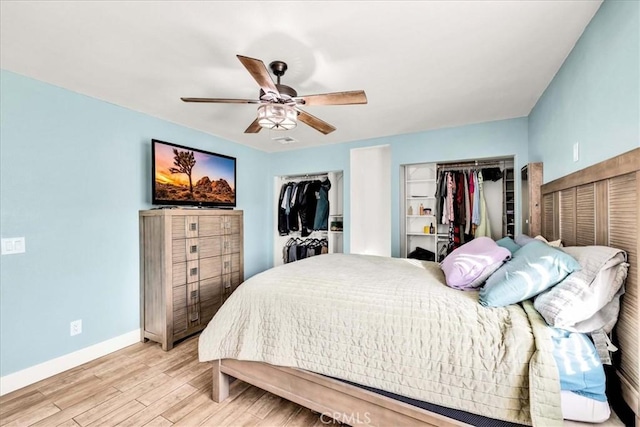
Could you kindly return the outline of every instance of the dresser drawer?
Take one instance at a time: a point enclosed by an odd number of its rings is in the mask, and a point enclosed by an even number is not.
[[[200,225],[199,224],[200,219],[196,216],[174,216],[171,220],[172,227],[171,230],[171,237],[174,239],[191,238],[198,237]]]
[[[186,305],[176,309],[173,312],[173,326],[174,334],[176,334],[187,330],[188,325],[187,320],[187,309]]]
[[[190,261],[173,264],[172,275],[172,286],[175,287],[198,281],[200,277],[200,271],[199,260]]]
[[[214,256],[218,256],[222,254],[222,248],[224,244],[219,236],[215,237],[205,237],[185,239],[174,239],[172,242],[172,262],[175,263],[184,262],[188,260],[195,260],[201,258],[206,258]],[[239,250],[238,242],[230,242],[226,245],[231,248],[236,246]]]
[[[232,293],[242,282],[242,280],[241,280],[239,271],[238,271],[231,274],[231,287]]]
[[[174,239],[172,242],[172,256],[171,258],[173,263],[185,262],[183,261],[198,259],[201,250],[201,246],[200,242],[198,238],[188,238],[186,239]]]
[[[235,272],[239,272],[240,268],[240,254],[238,253],[227,255],[222,255],[222,274],[227,274]]]
[[[240,253],[241,244],[241,240],[240,235],[236,234],[234,235],[226,235],[221,238],[222,242],[222,254],[236,253]]]
[[[200,281],[200,300],[202,304],[206,304],[212,301],[219,303],[222,295],[222,280],[220,275],[218,277],[206,279]]]
[[[221,230],[222,228],[222,234],[239,234],[241,229],[241,221],[239,217],[234,215],[226,215],[222,217]]]
[[[172,279],[172,286],[174,287],[210,278],[219,277],[222,273],[222,257],[217,256],[196,260],[173,264]],[[235,262],[239,263],[239,254],[230,255],[231,263],[234,262],[233,256],[237,257]],[[235,269],[239,270],[239,265],[238,265]],[[232,265],[232,272],[234,266]]]
[[[218,277],[222,274],[222,259],[219,255],[214,257],[204,258],[199,260],[200,268],[200,280],[211,278]]]
[[[221,306],[222,301],[220,297],[220,299],[216,301],[210,301],[206,303],[201,303],[201,322],[205,327],[217,312]]]
[[[223,274],[222,278],[222,282],[223,294],[225,293],[229,294],[238,287],[241,283],[240,272],[233,272],[235,273]]]
[[[222,234],[223,230],[222,226],[223,222],[222,220],[222,216],[203,216],[199,218],[199,226],[200,224],[199,233],[199,237],[208,236],[216,236]]]
[[[198,239],[199,243],[199,249],[198,258],[202,259],[212,257],[218,256],[222,254],[222,243],[220,237],[202,237]]]
[[[187,303],[187,285],[183,285],[172,288],[173,298],[173,304],[174,310],[181,307],[185,307]]]

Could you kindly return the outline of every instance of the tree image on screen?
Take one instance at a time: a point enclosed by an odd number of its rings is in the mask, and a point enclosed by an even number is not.
[[[234,170],[235,160],[213,155],[196,152],[189,150],[181,150],[164,145],[158,145],[156,149],[155,168],[155,197],[159,200],[168,201],[201,203],[202,202],[225,204],[235,204],[235,175]]]
[[[189,151],[178,151],[177,149],[173,149],[174,157],[174,165],[178,167],[169,169],[172,174],[183,173],[187,175],[189,179],[189,183],[190,193],[193,198],[192,170],[196,163],[193,152]]]

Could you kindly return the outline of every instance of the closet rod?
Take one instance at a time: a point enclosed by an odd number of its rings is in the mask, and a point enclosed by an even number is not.
[[[302,175],[293,175],[283,176],[282,175],[281,180],[302,179],[312,179],[327,178],[329,174],[304,174]]]
[[[450,164],[438,164],[438,170],[445,170],[468,169],[478,169],[490,167],[505,167],[505,161],[500,161],[484,162],[470,162]]]

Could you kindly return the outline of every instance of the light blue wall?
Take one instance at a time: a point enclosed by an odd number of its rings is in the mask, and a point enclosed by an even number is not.
[[[137,210],[150,208],[150,138],[156,138],[238,157],[238,208],[245,210],[245,273],[247,277],[270,267],[273,258],[274,176],[335,170],[345,171],[345,250],[349,251],[349,149],[389,143],[392,155],[392,255],[400,254],[399,173],[401,164],[515,156],[517,170],[528,161],[544,161],[545,182],[634,148],[640,145],[640,67],[639,2],[606,0],[529,117],[280,153],[268,154],[5,71],[0,72],[0,230],[3,237],[26,236],[27,253],[0,257],[0,376],[8,374],[134,330],[139,327],[138,240]],[[83,318],[84,333],[69,338],[69,321]],[[580,162],[571,162],[572,144],[580,141]]]
[[[547,182],[640,146],[640,1],[617,1],[605,0],[561,68],[532,111],[529,117],[529,153],[531,161],[540,161],[544,163],[544,181]],[[579,141],[580,150],[579,161],[573,162],[573,145]]]
[[[245,211],[245,274],[249,276],[267,268],[272,260],[265,254],[270,248],[262,237],[268,227],[264,213],[269,187],[266,182],[268,154],[120,107],[2,70],[0,77],[0,224],[2,237],[26,236],[26,254],[0,256],[0,363],[2,376],[134,330],[139,327],[139,285],[138,210],[150,208],[150,139],[155,138],[237,157],[238,208]],[[83,334],[69,337],[69,323],[76,319],[83,319]]]
[[[271,177],[287,175],[339,170],[344,171],[345,204],[344,209],[344,228],[345,252],[349,252],[350,226],[349,222],[350,208],[349,190],[350,180],[349,160],[350,150],[354,148],[387,144],[391,146],[391,166],[392,252],[392,256],[399,256],[400,252],[400,166],[405,164],[429,162],[440,162],[514,156],[516,170],[528,162],[527,128],[527,117],[464,126],[452,128],[368,140],[345,144],[338,144],[271,154]],[[273,225],[275,210],[275,205],[270,211],[270,220]],[[271,200],[275,200],[275,195],[272,191]],[[518,180],[516,191],[520,191]],[[273,246],[273,233],[270,238]]]

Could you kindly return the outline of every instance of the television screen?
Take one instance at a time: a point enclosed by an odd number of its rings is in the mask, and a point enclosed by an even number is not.
[[[236,207],[236,158],[152,139],[152,150],[153,173],[152,182],[152,203],[164,205],[183,205],[217,207]]]

